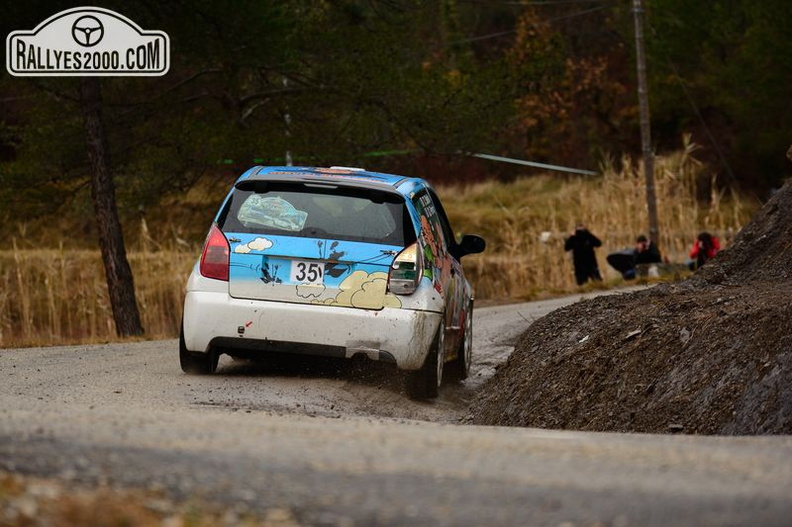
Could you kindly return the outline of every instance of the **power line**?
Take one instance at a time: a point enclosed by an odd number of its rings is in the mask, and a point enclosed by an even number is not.
[[[474,157],[490,160],[540,168],[551,170],[578,174],[587,175],[598,175],[597,172],[586,170],[567,167],[558,165],[554,165],[529,161],[506,157],[480,153],[470,153],[466,155]]]
[[[512,30],[508,30],[481,36],[464,39],[452,42],[450,45],[453,45],[478,41],[491,39],[515,33],[517,31],[513,29]]]
[[[564,15],[541,21],[548,24],[559,21],[585,15],[608,8],[611,5],[604,5],[592,8],[567,15]],[[496,38],[510,34],[516,33],[516,29],[504,31],[486,35],[464,39],[452,42],[448,45],[453,45]]]

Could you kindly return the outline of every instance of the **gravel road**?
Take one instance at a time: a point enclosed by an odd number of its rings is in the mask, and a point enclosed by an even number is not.
[[[706,437],[579,433],[530,429],[464,426],[468,398],[509,354],[513,340],[534,320],[562,305],[581,299],[577,296],[534,303],[476,309],[473,376],[463,384],[444,386],[436,402],[414,402],[404,395],[396,372],[379,366],[304,359],[298,364],[255,364],[223,358],[216,376],[188,377],[179,370],[176,341],[165,341],[0,351],[0,471],[44,476],[81,484],[157,489],[176,499],[205,499],[227,506],[260,512],[288,508],[303,525],[546,525],[558,526],[705,525],[788,525],[792,511],[792,437]]]

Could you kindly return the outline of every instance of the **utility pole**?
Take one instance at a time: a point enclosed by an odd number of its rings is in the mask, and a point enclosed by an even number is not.
[[[651,143],[650,118],[646,72],[646,62],[644,50],[643,25],[643,0],[633,0],[633,10],[635,25],[637,70],[638,90],[641,137],[644,166],[649,223],[649,237],[659,244],[659,233],[654,176],[654,161]]]
[[[291,134],[290,127],[291,129],[291,118],[290,109],[287,103],[286,112],[284,116],[285,126],[285,135],[287,138],[287,142],[290,142]],[[285,155],[285,162],[286,166],[292,166],[293,162],[291,150],[288,149],[288,143],[287,148]],[[288,89],[288,78],[284,77],[282,82],[283,84],[284,90]]]

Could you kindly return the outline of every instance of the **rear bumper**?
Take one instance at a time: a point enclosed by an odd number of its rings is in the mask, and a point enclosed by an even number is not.
[[[271,351],[350,357],[361,353],[372,359],[395,362],[399,369],[414,370],[422,366],[440,323],[441,314],[437,312],[394,308],[371,310],[333,306],[237,299],[229,296],[226,292],[188,291],[185,298],[183,323],[186,348],[191,351],[206,352],[214,345],[222,352],[235,348],[266,354]]]

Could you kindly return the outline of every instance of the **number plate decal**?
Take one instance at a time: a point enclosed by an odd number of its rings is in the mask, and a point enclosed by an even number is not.
[[[322,285],[323,283],[325,264],[324,262],[293,260],[291,265],[290,282],[297,283],[317,285]]]

